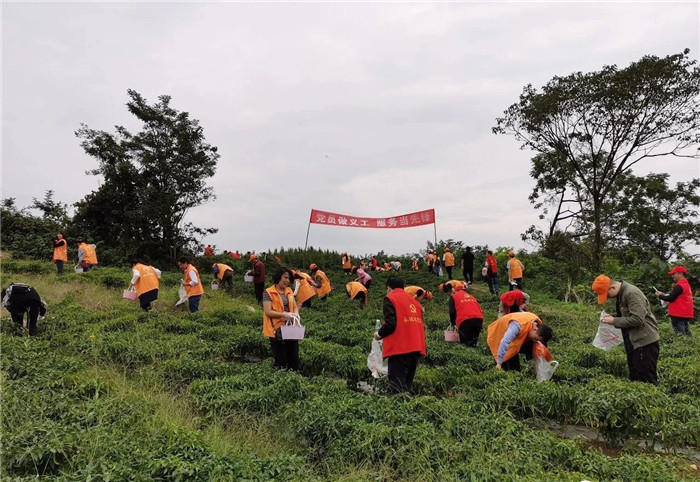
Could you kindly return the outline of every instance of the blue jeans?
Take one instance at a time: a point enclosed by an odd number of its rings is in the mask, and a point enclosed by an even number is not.
[[[189,312],[192,313],[197,312],[199,309],[199,302],[200,304],[201,295],[195,295],[197,296],[192,296],[188,297],[188,302]]]
[[[671,316],[671,321],[675,332],[680,334],[691,335],[689,325],[690,319]]]
[[[489,279],[488,277],[490,292],[493,294],[498,294],[499,292],[498,275],[497,273],[495,274],[489,274]]]

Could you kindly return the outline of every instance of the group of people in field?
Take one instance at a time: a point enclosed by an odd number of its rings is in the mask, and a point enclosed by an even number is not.
[[[299,366],[299,340],[285,340],[280,335],[280,328],[299,316],[300,307],[310,307],[313,298],[324,299],[334,290],[329,277],[315,262],[308,267],[308,273],[280,266],[272,276],[272,285],[266,288],[266,266],[256,253],[248,254],[249,269],[244,275],[253,283],[255,296],[263,311],[263,335],[269,339],[275,367],[296,370]],[[545,350],[554,331],[529,309],[531,296],[523,291],[524,265],[511,250],[506,265],[510,290],[500,295],[498,280],[498,262],[489,250],[481,273],[489,284],[490,293],[499,297],[498,318],[488,326],[486,341],[498,370],[521,370],[519,354],[530,357],[536,348]],[[434,298],[431,291],[419,286],[406,286],[399,276],[390,276],[386,283],[386,293],[382,306],[383,321],[375,334],[375,339],[382,341],[383,358],[388,359],[388,379],[392,392],[410,391],[418,360],[426,354],[425,331],[422,304]],[[657,364],[660,351],[658,325],[649,301],[641,290],[630,283],[599,275],[590,286],[602,305],[609,297],[615,300],[614,314],[603,316],[600,321],[621,329],[631,380],[657,384]],[[448,308],[450,324],[458,334],[460,343],[470,347],[476,346],[485,321],[479,301],[469,292],[473,279],[473,254],[468,247],[460,260],[465,280],[450,279],[438,285],[439,290],[449,295]],[[46,304],[32,286],[14,283],[2,290],[3,305],[11,313],[13,321],[26,327],[30,336],[36,335],[38,322],[46,313]],[[668,294],[655,289],[655,295],[666,304],[675,331],[690,336],[690,323],[694,318],[693,300],[685,266],[677,266],[668,273],[674,280],[674,288]],[[347,253],[343,253],[341,261],[343,272],[356,277],[345,285],[348,298],[358,302],[361,308],[367,307],[372,280],[371,271],[401,271],[401,262],[390,262],[385,269],[374,256],[369,267],[363,259],[357,267]],[[132,259],[130,287],[143,310],[150,311],[158,296],[161,271],[139,259]],[[199,271],[187,257],[179,257],[177,264],[182,273],[181,288],[190,313],[198,312],[204,286]],[[88,271],[98,264],[96,246],[78,238],[78,263],[75,271]],[[216,262],[211,265],[216,287],[233,291],[234,268],[224,263]],[[54,246],[53,258],[60,276],[64,274],[64,265],[68,260],[68,246],[63,233],[58,233]],[[448,247],[441,260],[450,278],[456,260]],[[431,273],[442,264],[435,251],[430,251],[425,261]],[[410,269],[420,269],[415,258]],[[214,254],[209,245],[205,256]]]

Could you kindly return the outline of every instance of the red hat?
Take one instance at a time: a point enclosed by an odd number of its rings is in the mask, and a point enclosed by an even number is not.
[[[677,273],[682,273],[687,274],[687,269],[683,266],[680,265],[675,267],[670,271],[667,273],[670,275]]]

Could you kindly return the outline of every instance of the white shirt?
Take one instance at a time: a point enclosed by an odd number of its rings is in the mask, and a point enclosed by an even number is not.
[[[133,285],[137,282],[140,277],[140,274],[138,270],[134,268],[133,270],[132,268],[132,278],[130,282]],[[156,274],[157,278],[159,278],[160,280],[161,275],[161,271],[154,267],[152,267]]]

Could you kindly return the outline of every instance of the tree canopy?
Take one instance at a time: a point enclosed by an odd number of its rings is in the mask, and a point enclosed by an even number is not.
[[[513,135],[521,144],[521,148],[535,150],[531,175],[538,181],[530,199],[535,203],[548,202],[555,207],[555,215],[550,224],[550,235],[560,221],[576,219],[591,241],[593,267],[598,270],[607,245],[604,235],[606,214],[606,200],[610,197],[619,177],[642,160],[662,156],[672,156],[698,159],[700,139],[700,69],[686,51],[664,57],[648,55],[624,68],[605,66],[599,71],[587,73],[577,72],[564,77],[556,76],[538,91],[531,85],[525,86],[518,102],[510,106],[496,122],[493,133]]]
[[[155,259],[169,258],[173,260],[184,250],[199,250],[201,236],[217,232],[212,228],[201,228],[183,221],[188,210],[214,199],[213,188],[206,184],[208,179],[214,175],[219,155],[216,147],[205,142],[203,128],[185,112],[178,111],[170,106],[171,96],[160,95],[157,103],[149,104],[143,96],[134,90],[128,90],[127,110],[143,123],[140,132],[132,133],[122,126],[116,126],[115,134],[93,129],[83,124],[76,133],[85,152],[97,160],[99,166],[89,174],[104,176],[104,183],[77,204],[76,219],[88,233],[127,255],[137,254]]]

